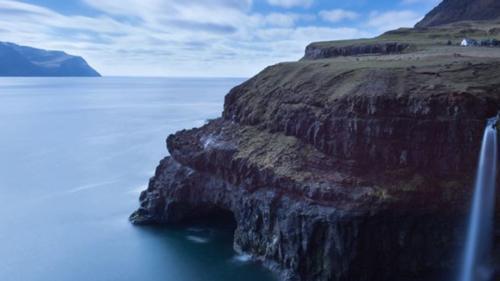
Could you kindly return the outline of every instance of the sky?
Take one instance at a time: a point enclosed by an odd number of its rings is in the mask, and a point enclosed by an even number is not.
[[[0,0],[0,40],[39,48],[61,50],[84,57],[88,63],[105,76],[161,76],[184,77],[250,77],[269,65],[284,61],[293,61],[301,58],[305,48],[310,42],[372,37],[399,27],[411,27],[441,0],[229,0],[26,0],[22,1]]]

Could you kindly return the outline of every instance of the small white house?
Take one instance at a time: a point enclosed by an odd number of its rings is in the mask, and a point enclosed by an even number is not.
[[[477,45],[477,41],[473,39],[464,38],[463,40],[462,40],[460,45],[464,47],[475,46]]]

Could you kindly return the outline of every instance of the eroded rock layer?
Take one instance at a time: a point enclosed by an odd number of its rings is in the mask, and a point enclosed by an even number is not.
[[[250,253],[271,268],[279,271],[282,280],[397,280],[402,277],[413,278],[430,276],[440,278],[454,260],[451,252],[440,249],[453,247],[457,233],[461,233],[453,215],[448,214],[437,217],[431,212],[406,210],[394,211],[378,207],[375,203],[372,209],[337,208],[336,205],[320,203],[289,192],[283,192],[280,188],[272,186],[256,189],[233,184],[209,173],[196,171],[180,164],[170,157],[166,157],[161,163],[147,190],[141,194],[141,208],[132,215],[134,222],[139,224],[162,223],[171,224],[206,216],[221,209],[233,212],[237,225],[235,233],[234,247],[237,251]]]
[[[384,43],[362,44],[357,44],[345,46],[333,46],[328,48],[324,48],[318,47],[314,44],[312,44],[306,48],[304,59],[311,59],[330,58],[342,56],[370,55],[377,54],[381,55],[396,54],[401,53],[405,50],[410,47],[410,44],[394,42],[388,42]]]

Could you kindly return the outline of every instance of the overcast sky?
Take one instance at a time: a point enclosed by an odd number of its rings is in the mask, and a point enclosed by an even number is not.
[[[17,1],[0,0],[0,40],[47,49],[56,49],[82,56],[103,75],[140,76],[173,76],[250,77],[268,65],[283,61],[297,60],[302,56],[305,46],[312,41],[335,40],[374,36],[391,29],[412,26],[426,14],[439,0],[257,0],[33,0]]]

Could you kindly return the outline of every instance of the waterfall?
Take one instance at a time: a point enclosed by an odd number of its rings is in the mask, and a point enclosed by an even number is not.
[[[497,133],[496,128],[498,117],[489,120],[485,129],[482,144],[478,166],[473,199],[469,221],[466,244],[462,269],[459,281],[486,281],[491,279],[492,271],[490,263],[490,257],[493,238],[493,224],[494,216],[496,171],[497,159]]]

